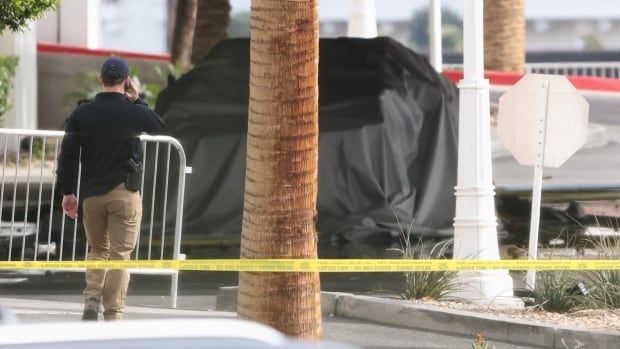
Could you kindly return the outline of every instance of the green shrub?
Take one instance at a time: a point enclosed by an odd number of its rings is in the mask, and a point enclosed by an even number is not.
[[[593,270],[585,273],[585,279],[590,292],[586,298],[587,306],[595,308],[612,308],[616,309],[620,308],[620,270]],[[600,259],[620,259],[620,237],[604,237],[599,239],[590,239],[589,242],[597,250]]]
[[[99,72],[96,70],[90,70],[86,71],[80,71],[75,75],[73,79],[76,86],[76,89],[64,95],[63,99],[69,111],[74,109],[79,101],[86,100],[92,100],[101,89],[101,87],[98,81]]]
[[[0,127],[3,123],[3,117],[5,113],[9,111],[11,107],[10,98],[11,93],[13,85],[13,79],[18,62],[18,58],[13,56],[0,56]]]
[[[154,83],[148,84],[141,84],[141,89],[145,92],[146,96],[146,102],[153,108],[154,108],[158,96],[163,89],[168,83],[169,76],[176,81],[181,75],[185,73],[185,68],[179,64],[175,64],[169,63],[163,68],[159,65],[155,66],[155,69],[163,84]],[[137,72],[133,75],[137,76]],[[191,67],[186,68],[191,70]]]
[[[39,137],[37,137],[32,139],[32,155],[33,159],[43,160],[45,159],[44,148],[44,139]]]
[[[8,28],[12,31],[18,31],[27,25],[31,19],[39,18],[46,12],[56,7],[58,3],[58,0],[2,0],[0,3],[0,32]]]
[[[139,70],[135,67],[130,67],[130,75],[137,84],[139,89],[145,96],[145,101],[152,108],[154,108],[157,97],[167,82],[168,76],[170,76],[174,79],[178,79],[183,73],[183,69],[178,65],[169,64],[164,67],[158,66],[154,66],[161,83],[144,83],[138,78]],[[64,96],[64,101],[68,109],[72,110],[80,100],[92,100],[97,93],[101,91],[101,87],[98,81],[99,72],[95,70],[84,71],[78,72],[74,79],[76,87],[76,89]]]
[[[575,272],[563,271],[537,271],[535,288],[532,292],[535,306],[546,311],[561,313],[569,312],[577,310],[584,303],[584,296],[575,294],[573,290],[578,281]]]
[[[47,11],[56,7],[59,0],[2,0],[0,3],[0,36],[4,30],[18,31],[25,27],[32,20],[40,17]],[[7,56],[0,56],[0,127],[3,123],[2,117],[10,108],[10,96],[13,86],[12,82],[18,62],[17,57]]]
[[[575,311],[584,304],[584,296],[575,291],[575,286],[583,279],[578,272],[562,270],[536,271],[536,281],[534,289],[532,291],[533,305],[538,308],[546,311],[561,313]],[[555,238],[566,241],[565,248],[559,247],[557,249],[553,249],[549,258],[570,259],[574,258],[574,252],[568,252],[577,245],[578,240],[575,235],[565,230],[564,230]]]
[[[450,298],[450,294],[460,289],[460,285],[457,280],[457,272],[453,271],[416,271],[416,272],[404,272],[405,284],[405,288],[402,297],[405,299],[425,299],[440,300]],[[452,243],[452,240],[445,241],[434,244],[429,250],[423,242],[421,237],[418,237],[416,243],[412,244],[411,232],[413,227],[413,221],[406,231],[396,216],[401,232],[401,248],[395,250],[401,253],[403,259],[423,259],[446,258],[446,252]]]

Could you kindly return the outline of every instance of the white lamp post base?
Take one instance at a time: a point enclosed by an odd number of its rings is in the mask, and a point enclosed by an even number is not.
[[[494,199],[494,188],[492,180],[492,167],[490,129],[489,81],[484,78],[483,12],[482,0],[464,0],[464,76],[458,87],[460,92],[459,103],[459,124],[458,163],[456,195],[456,210],[454,222],[454,259],[499,260],[499,256]],[[496,305],[523,306],[521,301],[513,297],[513,281],[507,270],[459,272],[458,278],[461,288],[454,296],[485,305],[492,304]]]
[[[455,190],[456,200],[456,212],[454,222],[454,259],[495,260],[500,259],[498,246],[494,198],[494,187],[492,183],[492,165],[491,160],[489,88],[488,80],[480,78],[476,79],[463,80],[459,83],[460,97],[459,143],[457,186]],[[507,270],[493,270],[491,271],[481,271],[459,272],[458,279],[461,289],[452,295],[458,298],[485,305],[523,307],[523,301],[513,297],[513,281]]]
[[[521,299],[513,296],[513,282],[512,278],[506,270],[492,270],[490,271],[481,271],[461,272],[458,274],[457,281],[461,286],[460,290],[452,294],[455,298],[466,300],[480,305],[496,307],[523,308],[524,304]]]

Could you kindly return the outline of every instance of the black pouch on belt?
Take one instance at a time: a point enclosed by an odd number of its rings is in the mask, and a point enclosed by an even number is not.
[[[129,190],[135,192],[139,191],[141,188],[142,173],[143,173],[142,163],[137,162],[133,159],[129,159],[127,162],[126,187]]]

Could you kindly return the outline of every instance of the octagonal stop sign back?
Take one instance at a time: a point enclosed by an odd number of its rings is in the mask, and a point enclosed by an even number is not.
[[[589,107],[587,102],[575,88],[566,77],[557,75],[527,74],[500,98],[497,125],[498,137],[521,165],[535,166],[541,139],[539,122],[546,120],[544,131],[544,167],[559,167],[572,155],[586,143]],[[543,87],[548,81],[548,89]],[[545,111],[545,92],[547,97]]]

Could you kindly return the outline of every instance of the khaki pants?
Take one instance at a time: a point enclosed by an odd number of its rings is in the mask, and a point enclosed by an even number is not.
[[[83,221],[90,250],[88,260],[128,260],[135,246],[142,215],[142,203],[139,193],[127,190],[124,183],[103,195],[87,198],[83,204]],[[127,270],[90,269],[85,272],[86,286],[83,293],[86,303],[103,303],[105,320],[120,320],[123,316],[127,290],[130,277]]]

